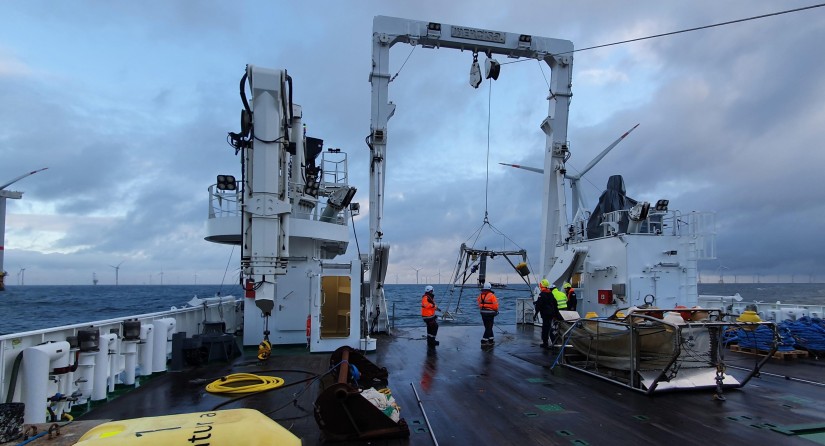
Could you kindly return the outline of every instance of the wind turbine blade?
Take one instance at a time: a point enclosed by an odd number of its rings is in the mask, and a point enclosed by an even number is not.
[[[533,167],[517,165],[518,164],[513,164],[503,163],[499,162],[499,164],[512,167],[526,170],[538,173],[544,173],[543,169]]]
[[[612,143],[606,148],[581,170],[578,175],[570,176],[570,178],[579,179],[583,176],[627,136],[641,124],[637,124],[622,135],[616,140]]]
[[[22,179],[39,172],[48,169],[48,167],[46,167],[33,171],[29,172],[13,179],[0,187],[0,190],[2,190],[14,183]]]

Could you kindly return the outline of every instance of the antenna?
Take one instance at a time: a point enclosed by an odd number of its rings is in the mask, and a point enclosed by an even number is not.
[[[3,244],[5,239],[5,227],[6,205],[6,198],[17,199],[21,199],[23,192],[6,190],[7,187],[22,179],[49,168],[42,168],[19,176],[11,180],[0,186],[0,291],[5,290],[4,279],[7,274],[3,268],[4,256],[4,248]]]

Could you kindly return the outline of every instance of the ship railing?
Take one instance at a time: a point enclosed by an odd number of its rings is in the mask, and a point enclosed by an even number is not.
[[[141,314],[35,330],[11,334],[0,335],[0,400],[6,400],[15,360],[20,353],[27,348],[50,342],[66,341],[68,337],[77,336],[80,329],[98,329],[100,334],[117,333],[120,339],[123,335],[123,322],[136,320],[143,324],[151,324],[156,320],[171,318],[175,320],[175,332],[185,332],[188,337],[199,334],[203,331],[205,322],[223,322],[227,333],[233,333],[241,329],[243,322],[243,314],[239,307],[242,299],[231,296],[217,296],[198,300],[196,305],[185,306],[180,308],[173,307],[167,311]],[[171,351],[171,340],[167,340],[167,352]],[[19,390],[15,395],[15,401],[20,397]],[[121,359],[121,368],[116,374],[123,372]],[[122,356],[124,352],[116,352]],[[17,377],[18,381],[25,378]],[[16,387],[20,386],[19,381]]]
[[[239,218],[242,210],[241,200],[242,192],[238,191],[219,190],[215,183],[208,188],[209,195],[208,219],[225,218]],[[322,212],[327,206],[327,195],[341,185],[326,184],[318,197],[300,197],[298,205],[293,206],[292,214],[294,218],[306,220],[321,221]],[[336,217],[322,221],[342,225],[347,225],[349,208],[345,208],[337,213]],[[290,182],[290,191],[298,187],[304,187],[301,183]],[[294,194],[290,193],[290,199]]]
[[[631,224],[630,210],[619,210],[603,214],[601,225],[603,229],[602,236],[606,237],[616,235],[621,233],[630,234],[671,235],[679,235],[681,227],[678,223],[679,219],[678,211],[650,211],[647,217],[636,225]]]
[[[327,187],[344,186],[348,184],[348,165],[347,154],[337,149],[329,149],[326,151],[322,152],[321,164],[322,170],[322,185]]]
[[[825,305],[809,304],[783,303],[779,301],[773,302],[745,301],[737,294],[733,296],[698,295],[698,304],[706,308],[717,308],[734,318],[738,318],[745,311],[753,311],[764,321],[778,322],[789,321],[796,321],[804,317],[822,319],[825,315]]]
[[[240,204],[242,191],[238,190],[221,190],[217,189],[217,185],[214,184],[208,187],[209,197],[208,219],[227,217],[239,217],[241,208]]]
[[[630,210],[620,210],[606,213],[602,217],[602,237],[614,236],[620,234],[691,236],[695,239],[700,239],[699,250],[703,253],[707,253],[703,257],[713,252],[712,243],[715,238],[715,215],[711,212],[692,212],[684,214],[677,210],[669,210],[663,211],[651,210],[645,219],[640,221],[633,221],[630,217]],[[586,221],[577,219],[572,226],[571,232],[577,232],[577,222],[586,225]]]
[[[322,221],[322,214],[328,206],[328,197],[337,190],[348,185],[348,163],[347,154],[338,149],[328,149],[322,153],[320,162],[321,176],[318,186],[312,195],[305,193],[306,179],[291,178],[288,187],[288,197],[293,202],[292,211],[293,217],[298,219],[318,221],[343,225],[347,225],[349,208],[345,208],[331,218],[325,217]],[[228,217],[237,218],[241,215],[243,191],[239,188],[235,190],[219,190],[216,183],[208,187],[209,196],[208,219]]]

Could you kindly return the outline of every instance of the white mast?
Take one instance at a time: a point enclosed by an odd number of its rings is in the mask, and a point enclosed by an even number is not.
[[[23,192],[12,191],[6,190],[7,187],[22,179],[49,168],[42,168],[19,176],[11,180],[0,186],[0,291],[5,290],[4,279],[6,274],[4,268],[4,251],[5,229],[6,203],[6,198],[17,199],[21,199]]]

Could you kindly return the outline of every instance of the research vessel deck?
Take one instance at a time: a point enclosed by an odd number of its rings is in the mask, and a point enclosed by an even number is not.
[[[483,327],[442,324],[439,334],[440,346],[427,350],[423,329],[403,329],[379,339],[379,351],[366,355],[370,361],[389,370],[389,386],[411,431],[409,439],[372,440],[370,444],[428,445],[437,444],[684,444],[825,444],[825,388],[821,382],[825,366],[815,358],[771,359],[763,368],[760,376],[751,380],[745,388],[725,391],[723,401],[716,399],[714,390],[678,391],[645,395],[579,372],[558,366],[551,368],[557,352],[539,349],[539,328],[528,325],[496,328],[496,346],[490,350],[478,347]],[[259,363],[250,350],[231,364],[215,363],[201,368],[161,374],[143,386],[87,413],[80,420],[131,418],[244,407],[256,408],[272,417],[308,444],[322,444],[324,439],[313,416],[313,403],[323,389],[320,382],[301,383],[223,405],[231,398],[207,393],[203,387],[211,380],[230,373],[245,372],[281,376],[289,385],[328,370],[329,354],[308,354],[303,346],[278,350],[267,363]],[[751,367],[758,356],[727,351],[725,357],[729,372],[735,375],[738,367]],[[423,411],[418,405],[413,386],[422,400]]]

